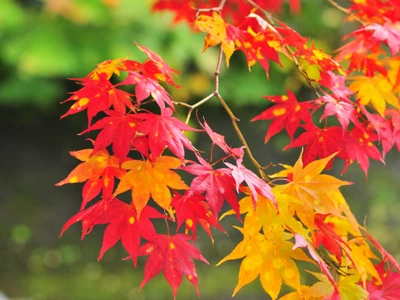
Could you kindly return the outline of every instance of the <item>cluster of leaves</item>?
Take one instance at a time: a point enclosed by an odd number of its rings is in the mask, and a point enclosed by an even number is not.
[[[158,0],[154,5],[154,10],[173,10],[176,14],[175,21],[193,22],[194,29],[207,33],[203,50],[218,45],[221,51],[217,65],[214,92],[194,105],[175,102],[164,88],[165,84],[179,88],[172,77],[178,72],[169,67],[160,56],[142,45],[136,45],[148,57],[143,63],[123,58],[103,62],[85,78],[75,79],[83,86],[65,101],[74,103],[63,117],[87,110],[88,128],[81,133],[100,131],[92,143],[92,148],[71,152],[81,163],[59,184],[84,182],[81,210],[65,224],[61,234],[74,223],[82,222],[82,239],[98,224],[107,224],[99,258],[120,240],[135,265],[139,256],[147,256],[141,287],[162,271],[175,296],[184,275],[198,289],[198,280],[193,259],[208,263],[194,244],[198,223],[213,240],[211,229],[224,230],[219,223],[221,211],[226,201],[231,209],[220,218],[233,214],[244,223],[242,227],[236,227],[243,235],[243,240],[219,264],[231,259],[242,259],[236,293],[244,286],[259,277],[264,290],[275,300],[280,296],[283,283],[295,290],[279,299],[394,299],[400,296],[399,275],[392,268],[400,269],[399,263],[355,220],[339,188],[351,183],[320,173],[332,164],[335,157],[345,161],[345,169],[356,160],[367,174],[370,158],[381,160],[394,145],[400,150],[399,73],[400,62],[398,54],[400,40],[399,19],[400,6],[397,2],[374,0],[357,1],[348,9],[349,19],[359,21],[361,27],[346,37],[352,40],[340,49],[335,59],[317,48],[293,29],[275,19],[270,13],[279,9],[283,1],[183,1]],[[218,90],[222,54],[228,64],[233,52],[244,52],[249,68],[259,62],[268,76],[270,60],[279,64],[283,55],[294,62],[318,98],[300,103],[289,89],[284,96],[265,96],[273,105],[252,120],[272,120],[265,138],[265,142],[285,128],[290,138],[290,144],[285,148],[304,147],[304,151],[294,166],[283,165],[285,170],[268,177],[253,156],[237,124],[237,120]],[[226,143],[224,137],[210,128],[206,121],[199,121],[200,130],[187,125],[193,110],[213,97],[217,97],[231,118],[243,147],[233,148]],[[209,136],[213,146],[208,160],[195,148],[184,133],[189,131],[203,132]],[[296,260],[307,262],[318,282],[311,286],[302,285]],[[321,120],[330,117],[339,123],[335,126],[316,127],[313,118],[320,109]],[[176,104],[189,107],[186,123],[175,117]],[[152,219],[165,219],[168,234],[157,233]],[[246,152],[261,176],[248,169],[242,162]],[[223,158],[213,159],[214,145],[224,152]],[[144,106],[155,101],[159,113],[151,112]],[[131,191],[131,200],[127,203],[116,198]],[[318,70],[319,78],[309,77],[310,68]],[[113,84],[109,79],[125,74],[119,83]],[[283,178],[284,184],[272,183],[269,178]],[[176,234],[169,233],[169,225],[176,222]],[[299,1],[291,1],[292,9],[299,10]],[[87,204],[99,196],[99,200],[87,209]],[[189,185],[180,176],[193,179]],[[383,13],[376,17],[377,7]],[[239,201],[239,194],[247,195]],[[370,247],[375,247],[380,257]],[[296,134],[300,127],[303,133]]]

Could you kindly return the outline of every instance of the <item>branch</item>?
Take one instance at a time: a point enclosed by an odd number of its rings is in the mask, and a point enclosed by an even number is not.
[[[340,11],[341,11],[350,16],[356,20],[364,26],[366,25],[365,22],[360,19],[360,18],[353,15],[350,10],[340,5],[336,2],[333,0],[327,0],[330,4]]]

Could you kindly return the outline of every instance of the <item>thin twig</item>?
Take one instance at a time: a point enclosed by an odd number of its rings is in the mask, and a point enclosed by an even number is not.
[[[265,181],[269,183],[271,181],[263,170],[263,168],[254,157],[249,146],[240,129],[238,126],[237,121],[239,121],[239,119],[234,115],[232,111],[228,105],[224,100],[218,92],[216,96],[230,117],[235,131],[239,138],[245,149],[246,152],[254,166],[257,168],[260,175]]]
[[[350,10],[340,5],[336,2],[333,0],[327,0],[330,4],[340,11],[341,11],[348,15],[352,18],[360,23],[365,26],[366,25],[364,21],[360,19],[360,18],[353,15]]]
[[[337,3],[333,0],[327,0],[330,4],[339,10],[347,14],[350,14],[350,10],[345,8]]]
[[[196,17],[202,12],[212,12],[216,11],[220,13],[221,13],[222,9],[223,9],[225,4],[227,0],[221,0],[221,1],[217,7],[207,8],[194,8],[192,9],[196,10]]]
[[[256,3],[254,1],[250,0],[246,0],[246,2],[247,2],[255,8],[259,10],[264,13],[264,14],[268,20],[273,26],[274,22],[272,15],[269,12],[265,10]]]

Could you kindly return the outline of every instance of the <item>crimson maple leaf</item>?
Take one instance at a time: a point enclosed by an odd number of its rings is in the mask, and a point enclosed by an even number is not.
[[[136,130],[148,136],[148,146],[154,158],[159,156],[164,150],[166,146],[179,158],[183,161],[184,159],[184,148],[194,151],[194,147],[187,137],[183,133],[183,131],[197,131],[197,130],[189,126],[176,118],[172,116],[173,112],[172,108],[167,108],[162,111],[161,115],[150,113],[139,113],[135,115],[135,118],[143,121]]]
[[[231,174],[231,170],[227,168],[223,168],[214,170],[211,165],[198,155],[197,158],[201,164],[194,163],[180,168],[196,176],[193,180],[190,187],[190,192],[194,195],[200,195],[205,193],[205,198],[215,215],[218,215],[222,207],[225,199],[235,212],[239,220],[240,218],[239,207],[237,197],[235,191],[235,181]]]
[[[284,148],[284,150],[297,147],[304,147],[303,160],[304,165],[306,165],[318,158],[324,158],[329,156],[334,153],[339,152],[336,156],[346,160],[348,159],[344,144],[345,133],[342,127],[337,126],[333,126],[321,129],[313,124],[306,124],[302,126],[306,131],[299,136],[297,138]],[[333,158],[328,164],[326,168],[328,169],[332,166]]]
[[[245,53],[247,60],[249,68],[255,64],[258,61],[265,71],[268,77],[269,67],[269,59],[278,63],[281,67],[282,65],[279,59],[278,53],[273,47],[269,46],[268,42],[276,41],[275,35],[272,35],[267,31],[256,34],[252,31],[250,32],[243,32],[241,40],[237,39],[236,38],[235,42],[239,49]]]
[[[121,238],[122,245],[129,254],[133,261],[136,267],[136,259],[140,244],[140,238],[142,237],[147,240],[153,240],[157,234],[153,224],[149,219],[158,218],[166,218],[166,216],[150,206],[145,206],[141,212],[139,219],[137,213],[137,212],[133,204],[127,204],[124,202],[114,198],[108,210],[110,217],[107,221],[108,224],[104,232],[101,250],[98,259],[99,260],[103,257],[104,253],[116,244]]]
[[[393,129],[391,125],[390,121],[378,114],[369,113],[363,105],[359,105],[363,114],[368,118],[369,124],[367,124],[367,129],[375,131],[378,135],[378,139],[382,144],[383,149],[382,154],[382,158],[384,159],[387,152],[389,152],[396,142],[394,135]]]
[[[213,240],[212,235],[210,229],[211,227],[215,228],[216,227],[225,233],[225,230],[219,225],[217,216],[211,211],[209,204],[205,201],[205,197],[202,195],[194,195],[189,192],[185,192],[183,196],[177,192],[174,192],[174,196],[172,200],[171,205],[174,209],[176,213],[177,221],[177,231],[184,222],[186,226],[186,231],[191,230],[192,232],[193,240],[196,240],[196,232],[197,222],[201,225],[212,240]]]
[[[345,162],[345,164],[343,172],[345,172],[349,165],[356,161],[357,161],[361,168],[367,176],[369,165],[369,158],[380,161],[384,163],[384,161],[379,151],[373,143],[373,142],[377,140],[377,137],[375,133],[358,127],[354,127],[349,133],[345,135],[344,142],[345,150],[349,158]]]
[[[179,72],[170,68],[166,62],[156,53],[150,50],[146,47],[144,45],[140,45],[136,43],[137,47],[142,51],[148,56],[149,60],[144,63],[142,69],[142,74],[145,76],[160,80],[172,84],[176,87],[180,87],[173,81],[172,74],[179,74]]]
[[[108,79],[106,73],[100,73],[98,80],[91,79],[90,77],[84,78],[73,78],[73,80],[78,80],[84,86],[79,91],[73,92],[71,97],[61,103],[64,103],[70,101],[76,101],[65,114],[60,117],[63,118],[69,115],[78,113],[87,109],[88,124],[90,125],[93,118],[95,116],[101,111],[107,110],[112,106],[118,112],[122,114],[126,112],[126,107],[131,110],[135,109],[130,98],[131,94],[116,88],[117,85],[112,85]]]
[[[95,130],[101,130],[94,143],[94,147],[92,155],[112,144],[113,153],[122,161],[128,154],[132,146],[132,141],[137,133],[137,126],[140,122],[135,114],[128,114],[110,110],[106,112],[108,116],[101,119],[80,134],[83,134]]]
[[[69,227],[77,222],[82,221],[82,229],[81,240],[83,240],[85,236],[91,232],[95,224],[107,224],[112,216],[109,215],[109,209],[111,206],[112,201],[117,198],[111,199],[113,198],[104,198],[85,210],[79,212],[70,218],[64,225],[61,231],[60,238]]]
[[[342,247],[344,250],[344,246],[351,250],[345,241],[334,231],[335,225],[325,220],[331,214],[320,214],[318,213],[314,215],[314,223],[316,227],[316,231],[313,233],[314,243],[314,247],[318,247],[322,244],[328,251],[334,254],[340,266],[342,259]]]
[[[145,256],[149,255],[144,268],[144,278],[140,285],[141,290],[145,284],[163,270],[165,278],[172,288],[174,299],[176,299],[177,292],[182,280],[184,274],[195,287],[199,296],[200,294],[198,287],[198,280],[194,263],[192,258],[202,261],[209,265],[209,262],[202,256],[200,251],[195,246],[188,242],[191,238],[189,236],[182,234],[169,235],[157,234],[152,241],[145,244],[139,250],[138,255]]]
[[[307,102],[298,102],[294,94],[288,89],[287,90],[288,96],[264,96],[264,98],[268,99],[276,104],[273,107],[269,108],[251,120],[251,121],[264,120],[273,120],[269,127],[265,137],[265,143],[269,141],[270,138],[278,133],[285,128],[292,141],[295,133],[300,124],[301,119],[307,124],[312,122],[311,116],[309,109],[315,108],[312,104]]]

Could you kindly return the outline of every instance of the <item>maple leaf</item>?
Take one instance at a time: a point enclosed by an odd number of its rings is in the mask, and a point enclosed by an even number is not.
[[[299,234],[295,234],[294,236],[296,241],[294,247],[293,245],[293,250],[294,250],[300,247],[302,248],[306,248],[310,254],[310,255],[318,264],[322,272],[326,275],[328,279],[336,290],[338,289],[337,285],[329,270],[328,266],[326,264],[323,260],[305,238]]]
[[[387,272],[384,266],[383,260],[380,264],[375,266],[376,269],[382,279],[382,284],[379,283],[375,280],[371,282],[369,280],[367,283],[367,290],[369,294],[368,300],[394,300],[399,299],[400,295],[400,273],[393,272],[390,268]]]
[[[121,178],[125,171],[119,168],[120,161],[117,157],[109,155],[108,151],[104,149],[93,155],[93,149],[85,149],[78,151],[71,151],[70,154],[83,162],[76,167],[75,167],[65,179],[57,183],[56,186],[60,186],[69,183],[78,183],[86,181],[82,192],[83,202],[82,200],[81,210],[94,198],[103,190],[103,197],[107,198],[111,196],[114,186],[114,178]]]
[[[101,119],[80,134],[83,134],[95,130],[101,130],[94,143],[94,147],[92,155],[112,144],[113,153],[122,161],[128,154],[132,146],[132,141],[137,133],[137,126],[140,122],[135,114],[127,114],[114,111],[106,111],[108,116]]]
[[[106,74],[106,79],[110,79],[113,74],[120,76],[120,71],[125,71],[129,68],[130,69],[139,69],[141,64],[138,62],[130,60],[128,60],[125,58],[117,58],[119,59],[107,60],[97,65],[97,68],[94,70],[87,76],[91,78],[91,79],[98,80],[100,79],[101,74]]]
[[[283,149],[286,150],[292,148],[305,146],[302,158],[305,166],[307,165],[317,158],[325,158],[334,153],[338,153],[337,156],[345,160],[347,159],[347,154],[345,151],[345,144],[343,140],[346,132],[340,126],[332,126],[322,129],[312,124],[306,124],[302,126],[306,131],[299,136]],[[332,160],[327,167],[329,169],[334,161]]]
[[[396,141],[394,137],[393,130],[390,123],[387,119],[383,117],[378,114],[369,113],[365,107],[360,106],[362,112],[367,118],[369,122],[366,126],[368,130],[373,130],[377,133],[379,141],[382,143],[383,148],[382,155],[383,160],[387,152],[392,148]],[[361,125],[357,127],[362,127]]]
[[[346,247],[351,250],[347,244],[335,231],[335,224],[325,220],[329,214],[322,214],[316,213],[314,216],[314,223],[316,227],[316,231],[313,234],[313,238],[314,246],[319,247],[322,243],[326,249],[333,254],[334,254],[339,264],[341,264],[342,258],[342,248]]]
[[[372,132],[362,128],[354,127],[349,133],[345,135],[343,140],[348,158],[345,162],[344,169],[342,173],[344,173],[349,165],[355,161],[357,161],[363,171],[368,175],[369,162],[369,158],[380,161],[384,163],[383,159],[379,151],[373,143],[377,139],[376,135]]]
[[[82,225],[82,229],[81,240],[83,240],[85,236],[91,232],[95,224],[107,224],[113,216],[109,214],[109,210],[112,205],[112,201],[117,198],[104,198],[88,208],[84,210],[79,212],[70,218],[64,225],[61,231],[60,238],[68,228],[72,225],[76,223],[81,221]]]
[[[173,112],[172,108],[167,108],[162,111],[161,115],[150,113],[139,113],[134,116],[143,122],[138,126],[137,130],[148,136],[148,145],[153,157],[158,157],[164,150],[166,146],[182,161],[184,160],[184,148],[194,151],[193,145],[183,133],[183,131],[198,131],[172,116]]]
[[[200,30],[207,33],[204,43],[203,53],[207,48],[220,44],[221,46],[226,58],[226,63],[229,67],[229,61],[235,49],[235,43],[227,37],[227,28],[229,25],[225,23],[224,19],[217,12],[213,12],[212,16],[204,15],[200,15],[196,18],[195,23],[195,27]]]
[[[76,78],[73,80],[78,80],[84,86],[79,91],[73,92],[71,97],[61,103],[72,101],[76,101],[75,102],[66,113],[61,116],[61,119],[69,115],[78,113],[87,109],[88,124],[90,125],[92,120],[99,112],[107,110],[112,106],[117,111],[121,113],[125,113],[127,108],[131,110],[135,110],[130,97],[132,95],[115,87],[118,85],[112,85],[105,73],[100,73],[98,79],[96,80],[90,78]]]
[[[135,44],[143,52],[144,52],[149,59],[153,63],[151,64],[146,63],[143,65],[142,72],[144,76],[157,78],[158,80],[165,81],[168,83],[172,84],[176,87],[180,87],[173,81],[172,74],[179,74],[179,72],[170,68],[168,64],[156,53],[143,45]],[[154,72],[153,69],[155,69],[150,67],[154,65],[159,72]]]
[[[187,172],[196,176],[193,180],[190,186],[190,192],[195,195],[200,195],[205,193],[205,198],[213,211],[214,215],[218,215],[224,203],[225,199],[236,213],[238,219],[240,219],[238,202],[236,194],[234,190],[235,188],[235,181],[231,174],[231,170],[227,168],[223,168],[214,170],[211,165],[198,155],[197,158],[199,160],[200,164],[193,163],[180,168]]]
[[[132,85],[132,84],[136,85],[135,91],[136,100],[139,106],[143,100],[147,98],[151,95],[159,106],[161,110],[165,109],[165,103],[172,107],[174,106],[172,100],[170,96],[166,91],[158,82],[153,79],[149,77],[144,76],[136,72],[130,71],[126,79],[118,85]]]
[[[384,261],[389,262],[399,271],[400,271],[400,266],[399,264],[393,256],[386,251],[378,241],[374,238],[364,229],[365,233],[365,234],[368,239],[376,248],[381,253],[383,262]]]
[[[221,261],[217,263],[217,267],[228,260],[234,260],[244,258],[240,266],[238,282],[233,293],[233,297],[244,286],[255,280],[259,276],[262,285],[265,291],[275,300],[279,294],[283,281],[288,285],[294,288],[300,288],[300,276],[299,271],[293,259],[309,260],[301,249],[292,250],[293,245],[290,241],[280,240],[270,240],[264,235],[259,232],[259,227],[253,228],[255,215],[252,214],[247,216],[244,224],[244,228],[236,228],[244,235],[244,239],[225,257]],[[268,227],[268,231],[274,231],[277,227]],[[279,232],[278,237],[282,238]]]
[[[166,216],[155,209],[149,206],[144,207],[139,218],[134,205],[129,205],[117,199],[113,199],[107,213],[112,216],[108,221],[109,223],[105,229],[101,248],[98,260],[102,258],[106,251],[113,247],[120,239],[124,248],[129,254],[133,261],[136,267],[136,258],[139,250],[141,237],[147,240],[153,240],[156,235],[156,231],[150,219],[153,218],[166,218]]]
[[[324,170],[328,163],[336,154],[332,154],[326,158],[314,161],[303,167],[302,155],[296,162],[293,169],[293,178],[291,182],[285,186],[284,193],[302,201],[302,205],[298,207],[297,213],[300,219],[310,228],[314,228],[314,210],[318,211],[320,206],[324,209],[330,206],[325,203],[326,200],[324,196],[330,192],[338,190],[340,186],[352,184],[350,182],[342,181],[332,176],[320,173]],[[326,213],[326,211],[321,211],[321,213]],[[313,211],[312,215],[308,214]]]
[[[225,142],[225,137],[213,131],[209,126],[205,120],[203,124],[200,123],[200,124],[204,129],[205,131],[209,136],[214,144],[218,145],[226,154],[230,154],[232,150],[230,146]]]
[[[129,170],[122,178],[113,196],[115,196],[124,192],[132,188],[132,200],[139,216],[149,200],[150,195],[158,205],[167,210],[170,208],[171,198],[171,194],[169,188],[181,190],[185,190],[188,189],[187,185],[182,181],[179,175],[171,170],[181,166],[181,161],[176,158],[168,156],[162,156],[156,158],[153,162],[146,160],[130,160],[123,163],[121,168]]]
[[[323,115],[321,116],[320,121],[326,117],[335,115],[337,118],[343,129],[346,129],[350,123],[350,120],[357,124],[357,113],[354,106],[351,102],[343,101],[338,101],[330,95],[325,95],[318,99],[326,104]]]
[[[275,34],[271,34],[269,31],[265,31],[256,33],[249,27],[248,31],[243,33],[240,39],[235,39],[235,43],[241,51],[245,53],[249,69],[258,61],[265,71],[267,76],[269,71],[269,60],[275,61],[277,63],[282,67],[282,65],[279,59],[278,52],[268,44],[271,43],[271,45],[278,43]]]
[[[392,24],[387,21],[384,25],[376,24],[372,24],[365,27],[354,32],[356,33],[362,31],[373,31],[372,38],[382,42],[386,42],[393,56],[394,56],[398,53],[400,46],[400,29],[398,23]]]
[[[400,108],[399,102],[396,96],[392,91],[393,87],[389,80],[382,75],[378,74],[373,77],[363,76],[356,76],[351,78],[355,81],[349,86],[354,92],[357,92],[357,96],[360,100],[360,103],[365,106],[371,102],[374,107],[378,113],[382,116],[384,116],[387,102],[397,108]]]
[[[305,102],[299,103],[293,93],[288,88],[287,90],[288,96],[285,95],[281,96],[263,96],[276,104],[273,107],[269,108],[251,120],[251,121],[264,120],[273,120],[269,127],[265,137],[265,143],[267,143],[271,137],[275,135],[285,128],[292,141],[295,132],[299,126],[301,120],[307,123],[312,123],[311,115],[309,109],[313,108],[312,104]]]
[[[186,234],[188,230],[192,230],[193,240],[196,240],[196,232],[197,222],[201,225],[212,240],[213,240],[210,229],[212,227],[216,227],[225,233],[225,230],[219,225],[218,220],[216,215],[214,215],[209,205],[205,200],[205,197],[202,195],[193,195],[189,192],[186,192],[183,196],[175,191],[171,204],[172,208],[175,210],[177,221],[177,231],[184,222],[186,226]]]
[[[239,192],[239,188],[240,184],[244,181],[251,190],[254,207],[256,207],[258,196],[258,194],[270,200],[275,206],[278,212],[279,209],[275,197],[271,191],[271,187],[263,180],[247,168],[242,164],[243,159],[242,157],[236,160],[236,166],[226,162],[225,163],[232,171],[232,176],[235,180],[236,184],[236,191]]]
[[[207,264],[210,264],[201,254],[201,253],[196,247],[189,243],[190,237],[183,234],[167,235],[157,234],[152,242],[147,243],[142,246],[139,251],[138,254],[142,256],[149,255],[144,268],[144,278],[140,285],[141,290],[145,284],[155,276],[162,271],[167,281],[172,288],[174,299],[176,299],[177,292],[182,280],[184,274],[195,287],[199,296],[200,294],[198,287],[198,280],[194,263],[192,258],[199,260]]]
[[[347,77],[343,76],[337,75],[331,71],[326,71],[328,72],[323,72],[321,75],[321,80],[318,81],[320,84],[329,89],[332,93],[332,94],[336,96],[335,98],[347,100],[349,101],[349,95],[353,94],[353,90],[352,92],[347,86],[345,81]]]

